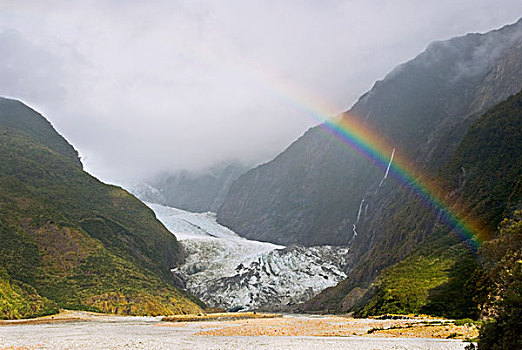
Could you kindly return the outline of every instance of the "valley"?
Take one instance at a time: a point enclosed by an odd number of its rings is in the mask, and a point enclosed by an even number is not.
[[[306,301],[327,287],[334,286],[346,277],[351,265],[351,256],[348,248],[328,246],[307,247],[297,246],[287,247],[243,238],[216,222],[216,215],[212,213],[193,213],[148,202],[158,218],[178,239],[187,254],[185,263],[172,271],[182,280],[186,289],[203,300],[210,307],[258,309],[271,310],[284,310]]]
[[[403,320],[358,319],[336,316],[318,316],[286,315],[282,318],[212,322],[162,322],[160,317],[128,317],[80,312],[66,312],[60,322],[60,317],[37,324],[22,324],[24,321],[0,321],[0,349],[62,349],[66,348],[87,349],[129,348],[134,349],[211,349],[222,348],[245,349],[255,348],[268,349],[280,348],[287,349],[299,349],[310,346],[321,348],[338,349],[354,348],[364,350],[377,349],[443,350],[464,349],[467,344],[462,339],[476,334],[476,328],[465,325],[456,325],[450,322],[442,323],[438,320],[417,319]]]
[[[470,9],[456,11],[452,20],[400,21],[417,28],[420,33],[381,17],[372,28],[366,24],[343,25],[350,13],[360,14],[351,4],[295,5],[266,3],[255,8],[248,4],[225,15],[210,2],[154,5],[107,5],[95,2],[89,8],[6,5],[0,19],[18,18],[8,27],[0,26],[0,99],[0,350],[133,348],[140,349],[276,348],[439,349],[522,349],[522,57],[522,19],[513,12],[496,26],[489,15],[460,27]],[[278,11],[264,13],[270,25],[256,23],[257,15],[273,5]],[[301,29],[292,20],[301,13],[311,12]],[[335,21],[324,21],[323,12],[344,14]],[[435,32],[420,35],[425,25]],[[106,24],[95,21],[108,13]],[[246,20],[240,21],[236,14],[244,11]],[[374,41],[365,52],[364,40]],[[308,47],[316,39],[321,45]]]

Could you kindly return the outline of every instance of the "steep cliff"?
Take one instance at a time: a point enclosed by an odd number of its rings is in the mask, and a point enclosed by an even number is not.
[[[480,307],[482,290],[489,288],[490,283],[475,272],[483,259],[466,242],[427,212],[420,202],[408,201],[399,215],[400,220],[390,221],[383,231],[387,237],[400,238],[392,233],[398,232],[403,243],[420,236],[419,229],[429,229],[433,233],[410,248],[411,253],[394,265],[383,270],[392,259],[399,260],[399,250],[385,252],[392,245],[385,238],[375,243],[370,251],[362,256],[360,264],[352,272],[350,277],[335,287],[324,291],[307,303],[304,308],[310,310],[325,310],[345,311],[354,307],[363,315],[388,313],[421,312],[456,318],[469,317],[478,317],[480,312],[486,312]],[[522,91],[493,107],[475,121],[448,162],[440,171],[434,181],[446,194],[445,201],[467,215],[467,221],[472,220],[479,235],[479,240],[486,242],[495,237],[496,228],[504,218],[512,217],[522,206]],[[372,284],[368,284],[376,273],[380,273]],[[404,227],[410,228],[413,235],[403,231]],[[368,287],[369,291],[364,298],[359,299]],[[400,242],[391,247],[400,247]]]
[[[423,271],[426,263],[432,267],[432,277],[438,280],[438,287],[449,285],[448,290],[439,292],[439,303],[426,301],[395,310],[419,310],[425,307],[436,313],[450,315],[464,314],[474,308],[467,293],[452,310],[439,308],[455,289],[470,287],[464,285],[478,263],[458,237],[454,236],[436,213],[403,184],[391,176],[383,181],[385,171],[327,133],[319,126],[310,130],[271,162],[251,170],[236,181],[218,214],[218,221],[244,236],[284,244],[333,244],[350,246],[354,263],[348,278],[336,287],[327,289],[303,307],[309,311],[345,311],[369,302],[389,281],[415,286],[415,279],[422,280],[422,274],[414,275],[409,282],[401,279],[413,271]],[[481,228],[481,240],[490,238],[502,215],[506,215],[505,201],[499,201],[500,195],[487,198],[492,191],[474,186],[470,191],[466,186],[477,183],[481,165],[459,164],[457,158],[478,161],[473,153],[462,156],[462,149],[470,140],[463,142],[464,136],[481,124],[474,124],[491,106],[522,90],[522,19],[516,23],[485,34],[472,34],[442,42],[435,42],[416,58],[396,68],[359,100],[342,118],[354,118],[373,131],[373,136],[383,138],[390,146],[389,153],[411,161],[411,168],[423,175],[424,185],[436,188],[450,205],[455,205]],[[491,165],[488,169],[505,169],[495,175],[485,172],[483,177],[493,191],[504,194],[504,200],[511,196],[512,183],[491,186],[493,180],[514,175],[505,168]],[[404,260],[409,260],[376,280],[382,270]],[[435,285],[419,283],[423,290],[419,295],[428,295]],[[365,294],[373,280],[382,282],[379,287],[371,288],[372,293]],[[513,159],[506,154],[506,166],[511,169]],[[385,310],[374,305],[367,313]],[[511,149],[517,158],[520,153],[520,146]],[[402,291],[398,294],[408,299],[409,292]],[[466,266],[455,265],[459,261],[467,261]],[[417,252],[427,245],[431,247],[422,253]],[[480,149],[476,143],[472,149],[477,153]],[[469,201],[478,195],[483,200]],[[491,209],[484,213],[476,208]],[[468,182],[460,183],[467,174]],[[502,137],[501,129],[493,129]]]
[[[275,159],[244,174],[233,184],[225,201],[218,212],[218,221],[243,236],[283,244],[296,243],[306,245],[328,244],[341,245],[351,244],[356,254],[365,252],[381,239],[383,227],[400,211],[408,196],[399,184],[389,181],[375,194],[383,175],[383,170],[374,166],[363,157],[324,132],[320,126],[311,129]],[[488,108],[522,89],[522,20],[512,25],[484,34],[472,34],[442,42],[435,42],[416,58],[396,68],[359,100],[348,113],[355,116],[392,145],[399,156],[411,159],[415,167],[433,177],[450,157],[465,134],[470,124]],[[358,212],[364,199],[364,211]],[[358,224],[355,238],[354,224]],[[428,228],[421,235],[430,234]]]

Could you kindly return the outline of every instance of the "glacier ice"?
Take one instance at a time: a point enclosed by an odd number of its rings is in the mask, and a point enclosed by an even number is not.
[[[176,275],[183,280],[187,289],[211,306],[218,306],[226,308],[238,306],[254,309],[282,309],[307,300],[324,289],[335,285],[345,278],[351,264],[351,254],[348,248],[331,246],[309,247],[294,246],[288,247],[243,238],[227,228],[218,224],[214,213],[193,213],[157,204],[147,203],[154,211],[159,220],[177,237],[187,253],[187,259],[183,265],[172,270]]]

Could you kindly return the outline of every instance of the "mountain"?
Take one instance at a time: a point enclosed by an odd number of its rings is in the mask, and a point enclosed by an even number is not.
[[[304,309],[315,310],[330,309],[338,311],[345,311],[355,305],[362,316],[387,313],[430,313],[454,318],[477,317],[489,309],[481,303],[486,303],[491,293],[482,293],[497,281],[495,276],[489,277],[491,281],[484,280],[477,271],[491,253],[484,254],[480,249],[480,257],[460,238],[441,225],[435,224],[434,234],[418,244],[417,249],[396,264],[383,270],[375,280],[365,298],[360,301],[349,295],[355,290],[360,297],[367,285],[362,277],[369,272],[362,264],[352,272],[352,276],[334,288],[324,291],[306,304]],[[440,171],[436,179],[440,187],[445,189],[448,201],[472,218],[480,218],[475,221],[479,230],[490,234],[481,237],[487,249],[492,251],[489,239],[497,240],[504,238],[494,234],[498,225],[506,218],[512,218],[522,207],[522,91],[493,107],[475,121],[448,162]],[[419,205],[411,205],[404,220],[422,223],[427,217]],[[522,254],[519,249],[510,250],[511,254]],[[512,245],[519,246],[521,242],[511,241]]]
[[[0,298],[0,318],[21,318],[56,312],[57,308],[85,309],[123,314],[163,314],[197,312],[202,311],[197,300],[174,287],[174,278],[170,270],[184,261],[184,253],[176,239],[156,218],[153,212],[137,199],[119,187],[105,184],[83,171],[76,150],[59,135],[45,118],[19,101],[0,98]]]
[[[394,205],[399,186],[390,182],[374,194],[384,174],[383,170],[372,165],[362,156],[331,136],[319,126],[309,130],[286,150],[273,160],[249,171],[234,182],[227,197],[218,212],[218,221],[243,236],[281,244],[317,245],[322,244],[347,245],[350,241],[364,252],[377,240],[384,222],[381,218],[391,217],[389,210]],[[522,86],[522,21],[485,34],[471,34],[441,42],[432,43],[422,54],[395,69],[360,99],[346,115],[359,119],[395,148],[398,155],[411,159],[416,169],[434,175],[449,158],[465,134],[470,124],[488,108],[520,90]],[[362,200],[368,208],[358,215]],[[355,222],[359,235],[353,239]]]
[[[62,137],[57,133],[49,122],[44,117],[37,113],[29,107],[18,101],[2,98],[0,100],[0,119],[2,128],[7,128],[24,132],[35,141],[43,144],[51,150],[58,154],[67,158],[75,165],[80,168],[83,168],[78,156],[78,152]]]
[[[250,169],[238,162],[231,162],[233,163],[221,164],[208,169],[195,172],[187,171],[182,171],[171,173],[164,173],[146,182],[128,187],[130,191],[143,201],[151,202],[173,207],[194,212],[216,212],[223,203],[231,185],[237,178]]]
[[[275,159],[244,174],[233,184],[225,201],[218,212],[217,221],[243,236],[280,244],[323,245],[327,244],[348,246],[353,254],[354,264],[348,278],[336,287],[327,289],[303,307],[310,311],[345,311],[368,301],[370,297],[392,283],[407,285],[414,280],[403,280],[404,275],[415,274],[420,289],[411,289],[427,294],[444,285],[452,292],[469,286],[465,284],[478,265],[475,253],[443,223],[442,218],[394,177],[386,177],[386,169],[376,165],[326,131],[323,125],[309,130]],[[517,157],[521,148],[515,143],[505,150],[505,168],[490,162],[488,170],[500,172],[493,175],[482,168],[482,163],[460,164],[458,158],[476,162],[483,151],[477,143],[469,154],[463,151],[470,141],[464,137],[477,128],[477,123],[487,110],[522,89],[522,19],[514,24],[483,34],[472,34],[429,45],[425,52],[395,69],[359,99],[352,109],[338,117],[373,130],[373,137],[389,145],[388,155],[410,160],[414,175],[421,174],[426,186],[437,190],[446,201],[479,227],[483,241],[491,238],[500,219],[509,213],[507,200],[515,195],[512,178]],[[466,314],[472,307],[468,293],[454,309]],[[449,314],[450,310],[435,310],[449,294],[441,291],[438,305],[429,304],[433,312]],[[420,304],[397,308],[397,310],[428,308],[428,301]],[[492,128],[498,133],[489,135],[492,139],[502,140],[504,129]],[[403,261],[386,275],[380,275],[382,270]],[[420,283],[423,270],[433,283]],[[381,285],[367,294],[372,280]],[[482,180],[497,194],[492,195],[488,187],[477,187]],[[502,154],[488,160],[502,160]],[[400,291],[406,299],[410,292]],[[384,309],[376,307],[366,313]]]

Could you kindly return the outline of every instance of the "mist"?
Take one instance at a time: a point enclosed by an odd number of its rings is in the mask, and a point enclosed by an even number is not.
[[[99,1],[79,2],[57,1],[1,1],[0,24],[0,96],[19,99],[43,114],[78,151],[87,170],[104,181],[115,183],[135,182],[165,171],[188,170],[195,171],[228,161],[237,160],[252,165],[268,161],[283,150],[307,129],[320,123],[313,111],[324,117],[346,110],[379,79],[395,67],[422,52],[430,42],[472,32],[485,32],[516,21],[522,14],[522,3],[518,1],[414,1],[239,1]]]

